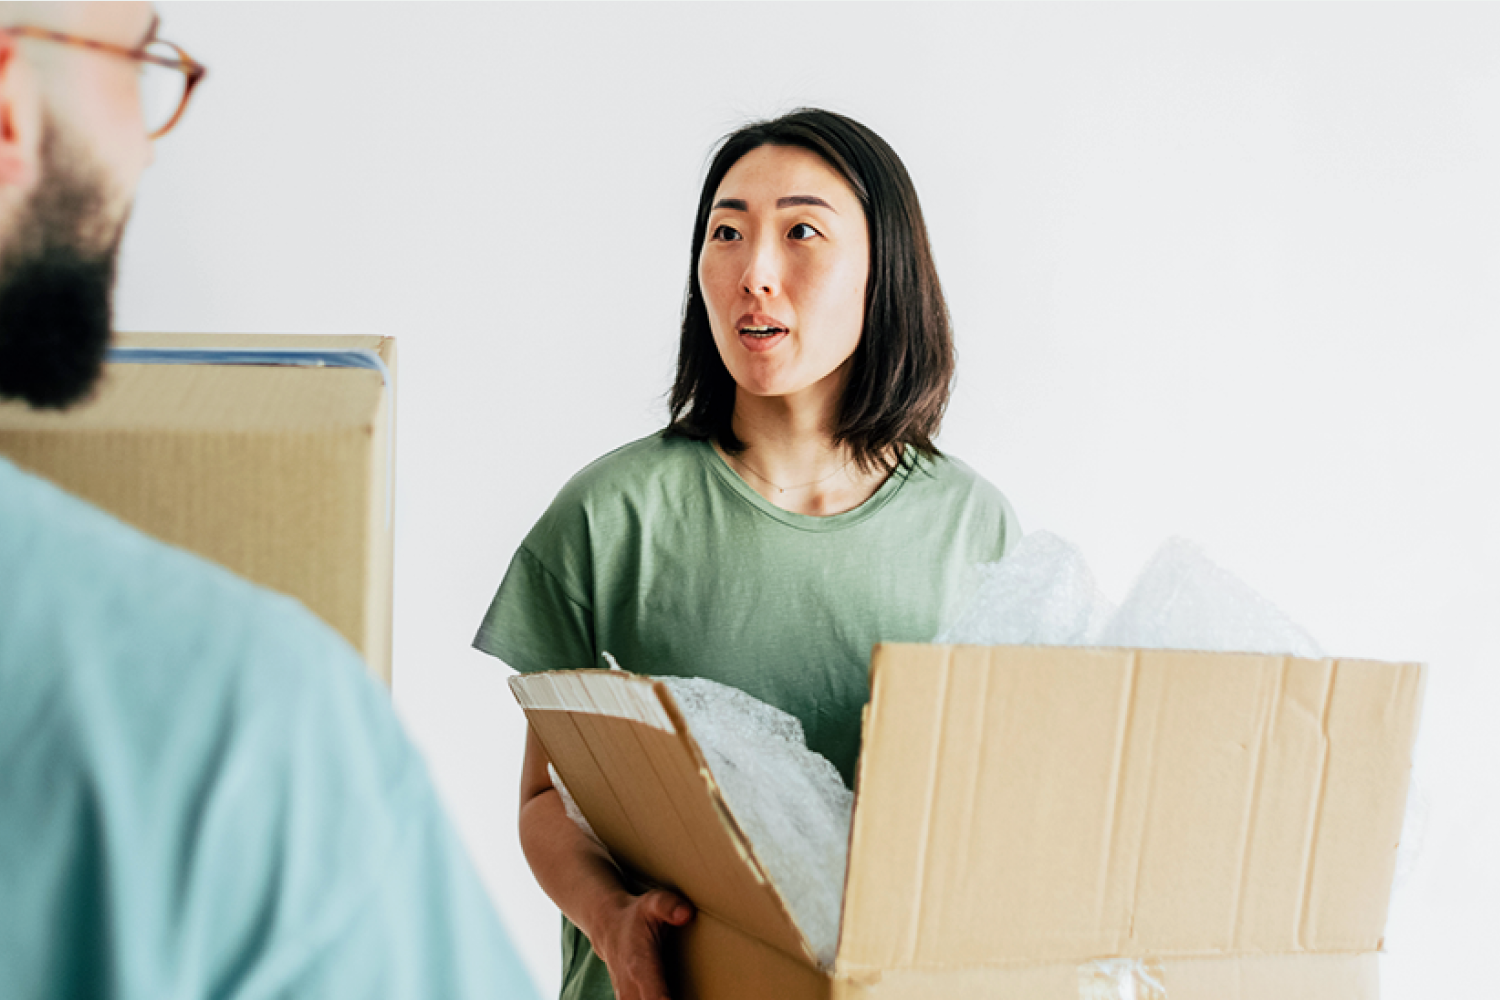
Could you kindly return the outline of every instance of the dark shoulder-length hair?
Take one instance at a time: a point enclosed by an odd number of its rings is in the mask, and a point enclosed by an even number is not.
[[[727,171],[748,152],[765,145],[800,147],[819,155],[845,179],[862,204],[869,234],[870,254],[862,334],[853,356],[832,433],[836,442],[848,445],[859,467],[893,469],[904,460],[907,445],[928,457],[939,454],[933,442],[949,399],[955,356],[949,316],[936,271],[918,198],[908,173],[892,148],[870,129],[845,116],[819,109],[801,109],[771,120],[751,123],[728,135],[715,154],[705,177],[696,213],[676,375],[670,396],[670,421],[666,434],[715,441],[730,454],[745,450],[731,427],[736,387],[714,342],[697,272],[714,195]]]

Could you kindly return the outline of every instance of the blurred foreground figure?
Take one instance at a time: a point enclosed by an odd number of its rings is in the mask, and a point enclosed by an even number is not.
[[[412,746],[353,650],[300,606],[181,551],[162,545],[0,458],[0,998],[525,998],[534,995]],[[157,20],[147,4],[0,4],[0,396],[61,408],[88,394],[108,343],[115,252],[137,180],[151,157],[151,142],[176,123],[203,69],[156,36]]]

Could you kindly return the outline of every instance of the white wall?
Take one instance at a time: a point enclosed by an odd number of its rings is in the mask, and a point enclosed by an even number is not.
[[[876,128],[902,153],[920,189],[959,335],[960,380],[942,443],[1002,487],[1029,528],[1047,527],[1078,542],[1116,598],[1163,537],[1185,534],[1300,620],[1333,652],[1432,663],[1418,762],[1421,850],[1398,886],[1383,963],[1386,997],[1478,996],[1494,984],[1482,957],[1500,938],[1500,672],[1500,530],[1495,527],[1500,466],[1500,6],[1004,6],[162,5],[166,34],[212,67],[198,99],[143,184],[123,260],[117,325],[126,330],[382,333],[400,338],[396,697],[513,932],[546,992],[558,983],[555,913],[531,881],[512,834],[522,725],[499,665],[467,645],[516,544],[564,480],[590,458],[661,425],[698,182],[714,139],[747,118],[812,103],[847,112]]]

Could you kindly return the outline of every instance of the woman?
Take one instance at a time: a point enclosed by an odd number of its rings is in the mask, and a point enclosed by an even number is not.
[[[953,375],[953,341],[916,194],[901,162],[881,138],[850,119],[824,111],[804,110],[737,130],[719,148],[705,179],[696,219],[670,426],[593,462],[567,484],[518,550],[474,643],[521,671],[599,666],[606,650],[637,673],[704,676],[742,689],[797,716],[812,748],[829,758],[852,784],[871,646],[878,641],[927,641],[939,630],[969,566],[999,558],[1018,533],[1006,502],[992,486],[933,446]],[[664,928],[691,920],[691,903],[663,890],[633,896],[608,858],[569,821],[548,777],[545,751],[532,733],[523,765],[520,829],[523,848],[539,883],[564,913],[564,998],[665,999],[658,943]]]

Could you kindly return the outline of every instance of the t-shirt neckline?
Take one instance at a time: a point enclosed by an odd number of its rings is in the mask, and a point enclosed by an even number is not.
[[[810,515],[787,511],[773,504],[755,490],[727,464],[710,440],[696,441],[702,460],[732,492],[761,513],[790,527],[809,532],[822,532],[842,530],[860,524],[873,516],[896,496],[919,461],[908,446],[905,453],[905,461],[894,470],[871,496],[851,510],[831,515]]]

